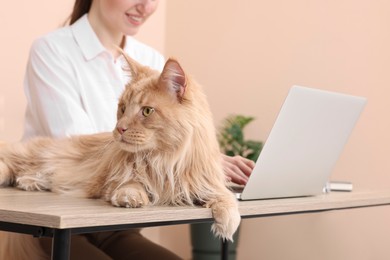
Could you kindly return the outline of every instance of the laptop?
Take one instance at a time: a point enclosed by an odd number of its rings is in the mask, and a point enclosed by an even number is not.
[[[237,193],[237,199],[246,200],[293,197],[318,195],[322,193],[328,181],[332,171],[363,109],[366,103],[366,98],[299,86],[293,86],[287,96],[271,131],[260,154],[250,178],[241,193]]]

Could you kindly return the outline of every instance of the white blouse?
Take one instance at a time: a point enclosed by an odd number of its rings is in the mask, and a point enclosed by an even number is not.
[[[25,118],[25,130],[23,140],[36,136],[45,136],[62,137],[79,134],[88,134],[113,130],[116,123],[116,116],[117,102],[124,88],[127,76],[122,69],[122,58],[115,61],[111,54],[105,49],[97,37],[90,24],[86,14],[72,25],[61,28],[38,39],[32,45],[25,75],[24,86],[27,102],[27,106]],[[141,63],[161,71],[164,65],[164,57],[155,50],[131,37],[126,37],[126,45],[124,49],[128,55]]]

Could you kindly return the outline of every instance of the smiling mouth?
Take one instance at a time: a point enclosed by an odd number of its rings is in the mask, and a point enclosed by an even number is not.
[[[144,19],[140,16],[130,14],[126,14],[127,20],[132,24],[138,26],[142,24],[143,20]]]

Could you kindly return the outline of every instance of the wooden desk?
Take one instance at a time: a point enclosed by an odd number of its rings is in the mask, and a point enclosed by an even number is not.
[[[31,234],[35,236],[52,236],[54,240],[52,259],[69,259],[70,234],[76,234],[112,230],[119,230],[137,227],[180,224],[212,221],[211,210],[199,207],[150,207],[131,209],[113,207],[107,203],[100,200],[77,198],[46,192],[30,192],[22,191],[12,188],[0,188],[0,230]],[[332,193],[311,197],[249,201],[241,202],[239,208],[241,216],[245,218],[307,213],[386,205],[390,205],[390,189],[381,191],[360,191]]]

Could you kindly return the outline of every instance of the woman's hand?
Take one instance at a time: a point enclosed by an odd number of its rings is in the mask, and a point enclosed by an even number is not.
[[[228,156],[224,154],[222,154],[222,161],[223,169],[228,180],[233,182],[237,184],[244,185],[246,184],[251,173],[255,165],[255,163],[251,160],[245,158],[241,156]]]

